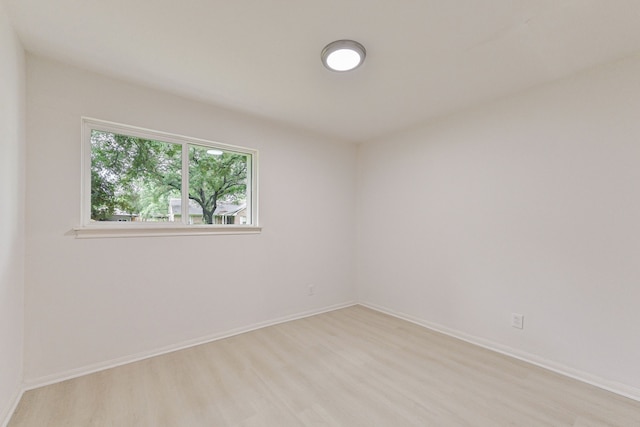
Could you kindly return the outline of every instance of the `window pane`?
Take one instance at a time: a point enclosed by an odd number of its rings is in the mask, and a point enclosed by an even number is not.
[[[181,159],[181,145],[96,130],[91,130],[91,220],[96,221],[180,221],[180,211],[175,215],[169,200],[181,197],[182,168]]]
[[[250,206],[248,206],[248,175],[249,155],[215,149],[209,147],[189,144],[188,148],[189,152],[189,223],[196,224],[250,224]]]

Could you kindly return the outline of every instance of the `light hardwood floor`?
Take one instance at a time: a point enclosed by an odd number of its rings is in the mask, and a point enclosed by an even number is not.
[[[344,309],[282,324],[51,385],[25,393],[10,423],[9,427],[166,426],[241,426],[245,427],[264,426],[571,426],[579,427],[614,426],[640,427],[640,403],[446,336],[360,306]]]

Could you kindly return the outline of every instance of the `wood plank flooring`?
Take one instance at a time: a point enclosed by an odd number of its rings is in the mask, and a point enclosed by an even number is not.
[[[8,427],[168,426],[193,427],[321,426],[559,426],[592,427],[613,426],[640,427],[640,403],[360,306],[348,308],[286,323],[51,385],[25,393]]]

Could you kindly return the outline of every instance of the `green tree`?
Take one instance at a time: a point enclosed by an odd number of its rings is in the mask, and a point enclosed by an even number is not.
[[[214,214],[220,200],[227,202],[237,202],[246,196],[247,160],[245,155],[226,152],[220,155],[212,155],[207,148],[190,145],[189,150],[189,199],[193,200],[202,208],[203,220],[206,224],[213,224]]]
[[[91,138],[91,218],[100,221],[107,220],[119,211],[138,215],[143,219],[155,218],[168,215],[168,201],[170,197],[180,197],[182,182],[182,145],[93,130]],[[219,202],[242,202],[246,191],[247,167],[247,155],[226,152],[220,155],[215,155],[206,147],[189,145],[189,199],[194,200],[203,210],[203,222],[211,225],[214,221],[214,214]]]

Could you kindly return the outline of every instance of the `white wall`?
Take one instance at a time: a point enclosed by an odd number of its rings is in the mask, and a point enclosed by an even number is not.
[[[640,398],[640,91],[640,57],[636,56],[500,101],[442,119],[359,147],[359,179],[358,288],[360,300],[515,354],[573,374]],[[510,327],[510,312],[525,314],[525,330]]]
[[[23,352],[24,286],[24,192],[25,178],[24,144],[25,98],[24,75],[25,70],[23,50],[0,3],[0,425],[10,411],[17,397],[22,381]]]
[[[354,227],[356,172],[356,145],[329,142],[306,132],[291,130],[268,122],[115,80],[44,59],[27,56],[27,129],[28,139],[26,343],[25,375],[27,384],[36,384],[99,366],[107,362],[287,316],[352,302],[355,298],[355,234]],[[260,218],[263,232],[257,235],[228,235],[80,240],[71,236],[69,231],[80,223],[80,119],[83,115],[142,127],[259,149]],[[316,296],[307,296],[308,283],[316,285]]]

